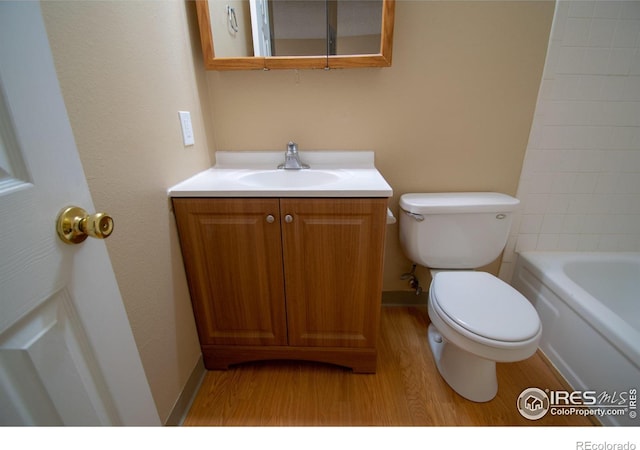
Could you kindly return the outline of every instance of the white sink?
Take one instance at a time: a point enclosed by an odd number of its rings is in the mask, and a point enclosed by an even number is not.
[[[311,169],[291,170],[279,169],[275,170],[258,171],[240,176],[237,181],[242,184],[253,187],[259,187],[267,189],[274,189],[303,188],[322,186],[340,181],[345,175],[343,171],[337,170],[315,170]]]
[[[300,152],[300,159],[305,163],[311,165],[310,169],[295,170],[275,169],[284,160],[284,152],[256,151],[217,151],[216,156],[216,165],[170,188],[168,193],[172,197],[340,197],[390,197],[393,190],[374,166],[374,154],[370,151],[322,151]]]

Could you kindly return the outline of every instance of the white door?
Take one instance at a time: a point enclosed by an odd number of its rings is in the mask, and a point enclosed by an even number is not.
[[[132,335],[104,242],[95,238],[78,245],[65,244],[56,236],[55,225],[58,212],[67,205],[77,205],[92,213],[93,205],[88,189],[59,87],[38,2],[0,1],[0,425],[160,425],[159,419]]]
[[[271,39],[269,13],[267,0],[250,0],[250,6],[252,29],[254,52],[254,56],[271,56]]]

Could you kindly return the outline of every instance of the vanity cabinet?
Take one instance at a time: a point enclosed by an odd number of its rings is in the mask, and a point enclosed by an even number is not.
[[[383,257],[386,222],[387,198],[174,198],[173,202],[196,322],[205,365],[209,369],[227,369],[229,365],[249,361],[271,359],[294,359],[326,362],[350,367],[356,372],[376,372],[376,344],[381,303]]]

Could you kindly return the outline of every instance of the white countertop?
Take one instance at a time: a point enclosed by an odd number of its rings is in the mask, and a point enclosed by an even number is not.
[[[299,151],[301,162],[311,165],[310,169],[296,170],[283,170],[276,167],[284,161],[284,151],[217,151],[216,156],[216,165],[170,188],[167,193],[172,197],[368,197],[391,197],[393,193],[392,188],[374,166],[374,153],[370,151]],[[326,176],[330,177],[330,181],[321,181],[313,185],[314,181]],[[259,181],[264,174],[265,181]],[[259,178],[252,178],[257,174]]]

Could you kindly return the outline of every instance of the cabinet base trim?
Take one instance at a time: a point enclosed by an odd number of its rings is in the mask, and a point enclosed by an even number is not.
[[[280,347],[224,346],[203,346],[202,350],[205,367],[209,370],[227,370],[230,366],[246,362],[277,359],[313,361],[333,364],[350,368],[356,373],[376,373],[377,349],[355,349],[300,347],[290,347],[286,346]]]

